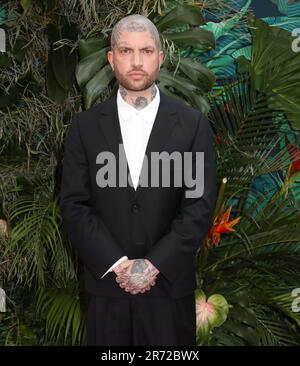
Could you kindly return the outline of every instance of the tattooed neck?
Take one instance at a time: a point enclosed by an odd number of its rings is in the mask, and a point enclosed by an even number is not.
[[[137,95],[131,95],[124,87],[120,85],[119,88],[120,93],[124,100],[138,110],[140,110],[144,108],[155,98],[157,91],[155,84],[151,84],[153,85],[146,91],[145,95],[138,95],[138,93],[135,94]]]

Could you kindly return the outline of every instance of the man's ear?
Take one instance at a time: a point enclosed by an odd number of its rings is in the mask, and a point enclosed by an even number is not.
[[[164,62],[164,55],[163,51],[160,51],[159,54],[160,65],[159,68],[161,68],[161,67]]]
[[[113,63],[113,53],[112,51],[108,51],[107,56],[107,58],[111,66],[112,70],[114,70]]]

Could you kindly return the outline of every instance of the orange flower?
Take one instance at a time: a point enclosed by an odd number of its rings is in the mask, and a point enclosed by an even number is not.
[[[231,221],[229,221],[231,210],[232,207],[229,207],[223,215],[223,209],[221,209],[219,214],[218,214],[214,220],[214,223],[207,237],[206,244],[208,248],[215,247],[219,244],[221,238],[221,234],[236,231],[232,228],[240,221],[241,216]]]

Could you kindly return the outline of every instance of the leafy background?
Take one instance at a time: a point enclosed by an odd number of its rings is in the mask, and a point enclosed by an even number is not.
[[[6,312],[0,313],[0,345],[86,345],[84,318],[86,302],[80,275],[81,266],[63,230],[58,204],[64,137],[74,114],[104,100],[115,93],[117,86],[106,60],[110,32],[116,21],[128,14],[139,13],[148,16],[158,27],[167,56],[158,79],[159,86],[165,93],[181,100],[208,115],[214,133],[217,156],[219,192],[212,229],[204,243],[200,243],[195,262],[199,289],[202,293],[197,309],[198,345],[299,345],[300,314],[291,305],[296,298],[291,291],[300,287],[300,174],[300,86],[300,54],[292,50],[293,30],[300,27],[300,1],[209,0],[204,1],[130,0],[13,0],[0,3],[0,25],[7,34],[7,51],[0,54],[0,231],[0,285],[6,292]],[[210,319],[208,310],[216,313],[217,320]]]

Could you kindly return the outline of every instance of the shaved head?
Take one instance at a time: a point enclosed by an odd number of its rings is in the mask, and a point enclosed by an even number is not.
[[[118,44],[121,32],[148,32],[153,40],[157,49],[160,50],[162,49],[161,44],[159,33],[155,25],[146,17],[138,14],[133,14],[135,15],[130,15],[123,18],[118,22],[117,22],[112,31],[111,38],[111,47],[112,49]]]

